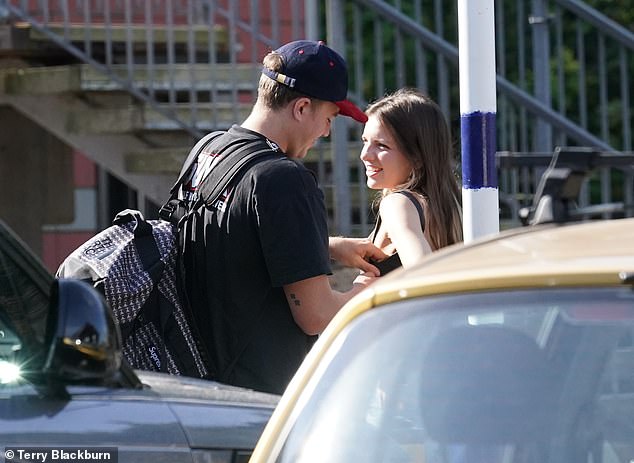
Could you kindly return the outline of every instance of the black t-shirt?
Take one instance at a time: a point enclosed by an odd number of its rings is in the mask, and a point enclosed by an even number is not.
[[[225,379],[228,383],[274,393],[282,393],[314,341],[314,337],[306,335],[293,320],[282,286],[331,272],[328,245],[327,221],[323,193],[318,187],[315,175],[299,163],[281,154],[258,162],[239,179],[226,200],[218,206],[225,210],[217,217],[205,209],[198,227],[187,235],[185,258],[187,287],[196,324],[218,375],[222,374],[239,355],[237,361]],[[254,132],[234,125],[227,134],[232,137],[262,137]]]

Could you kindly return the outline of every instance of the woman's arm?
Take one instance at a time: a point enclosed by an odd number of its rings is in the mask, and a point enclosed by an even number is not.
[[[390,194],[383,198],[380,205],[380,212],[382,220],[382,226],[386,231],[388,236],[398,253],[404,268],[410,267],[417,263],[427,254],[432,252],[431,246],[427,240],[421,227],[421,222],[415,205],[404,194]]]

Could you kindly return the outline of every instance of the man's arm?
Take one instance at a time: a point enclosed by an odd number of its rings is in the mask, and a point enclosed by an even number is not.
[[[377,267],[368,262],[369,259],[382,260],[389,257],[377,247],[368,238],[359,238],[329,237],[329,249],[331,258],[337,261],[347,267],[358,268],[365,272],[370,272],[376,276],[380,276],[380,272]]]
[[[320,334],[338,311],[345,303],[376,279],[372,276],[363,274],[356,278],[351,290],[344,293],[333,290],[326,275],[320,275],[283,286],[294,320],[307,335]]]

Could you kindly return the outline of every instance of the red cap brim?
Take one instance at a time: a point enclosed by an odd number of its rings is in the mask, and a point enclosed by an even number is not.
[[[368,118],[364,112],[351,102],[347,100],[341,100],[334,103],[338,106],[340,110],[339,114],[341,115],[350,117],[359,122],[363,123],[367,122]]]

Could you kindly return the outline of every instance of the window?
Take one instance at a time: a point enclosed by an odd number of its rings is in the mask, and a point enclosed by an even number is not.
[[[634,326],[634,296],[629,289],[579,289],[515,291],[436,297],[405,301],[368,312],[352,322],[332,348],[302,395],[277,462],[347,461],[382,462],[523,462],[558,461],[630,462],[634,449],[628,434],[634,397],[621,391],[633,380],[634,351],[627,344]]]

